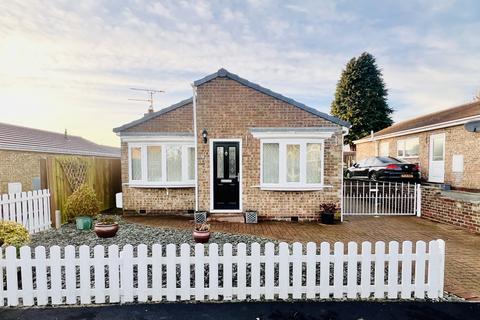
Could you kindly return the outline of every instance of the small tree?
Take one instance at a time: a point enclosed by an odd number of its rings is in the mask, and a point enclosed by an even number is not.
[[[99,211],[100,204],[97,198],[94,190],[89,186],[85,184],[81,186],[68,197],[67,202],[65,208],[66,215],[68,220],[72,220],[74,218],[78,216],[95,216]]]
[[[389,126],[393,123],[391,116],[393,110],[387,105],[387,91],[382,76],[381,70],[377,67],[375,59],[371,54],[364,52],[357,58],[352,58],[347,64],[338,82],[335,94],[335,98],[331,105],[331,113],[343,120],[350,122],[352,126],[345,141],[354,149],[353,141],[361,138],[369,134],[372,130],[377,131]]]

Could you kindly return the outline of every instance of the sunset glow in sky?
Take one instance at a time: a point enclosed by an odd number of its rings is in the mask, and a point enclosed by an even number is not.
[[[147,103],[129,101],[128,98],[147,98],[142,93],[129,90],[130,87],[151,87],[167,91],[156,98],[155,110],[164,107],[191,96],[190,83],[223,67],[245,78],[325,112],[329,111],[336,83],[347,60],[366,51],[372,53],[382,69],[389,92],[389,104],[395,109],[394,120],[399,120],[470,101],[480,87],[480,2],[444,0],[432,1],[160,1],[133,0],[113,1],[92,0],[80,1],[9,1],[0,1],[0,121],[63,133],[66,127],[70,134],[79,135],[98,143],[119,146],[119,139],[112,132],[112,128],[141,117],[147,109]]]

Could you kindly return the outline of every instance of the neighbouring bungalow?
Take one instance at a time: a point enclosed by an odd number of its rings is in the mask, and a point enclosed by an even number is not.
[[[76,175],[75,179],[83,181],[94,188],[101,203],[101,210],[113,207],[115,203],[115,194],[120,188],[120,149],[112,147],[100,145],[80,137],[9,124],[0,123],[0,194],[25,192],[43,189],[49,189],[52,197],[52,212],[56,209],[62,210],[68,195],[72,193],[73,189],[70,185],[68,175],[65,171],[65,167],[69,162],[82,163],[82,172]]]
[[[391,156],[400,158],[413,163],[419,164],[423,179],[429,182],[447,184],[457,189],[466,190],[480,190],[480,129],[475,130],[475,125],[480,126],[477,121],[480,121],[480,100],[448,109],[425,115],[398,123],[359,140],[355,141],[356,147],[356,160],[359,161],[367,157],[376,156]]]
[[[260,86],[220,68],[220,70],[193,83],[193,97],[158,111],[145,114],[142,118],[114,129],[121,139],[123,208],[126,214],[176,214],[206,211],[218,218],[222,216],[240,216],[246,210],[257,210],[260,219],[309,220],[318,220],[319,204],[327,202],[341,203],[343,135],[348,132],[348,123]]]

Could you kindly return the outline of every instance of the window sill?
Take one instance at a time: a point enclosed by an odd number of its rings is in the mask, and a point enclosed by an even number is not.
[[[307,186],[309,185],[301,186],[263,186],[259,185],[261,186],[253,186],[263,191],[293,191],[291,192],[300,191],[319,191],[330,188],[334,187],[330,185],[325,185]]]
[[[126,184],[128,187],[137,188],[167,188],[165,189],[172,188],[194,188],[195,186],[195,184],[194,183],[182,184],[150,184],[132,183],[128,183]]]

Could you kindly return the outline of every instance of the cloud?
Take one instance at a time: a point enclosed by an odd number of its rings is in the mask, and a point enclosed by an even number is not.
[[[67,126],[71,132],[102,143],[115,144],[119,141],[111,132],[112,128],[141,116],[147,107],[141,103],[128,102],[128,98],[141,97],[128,89],[133,86],[155,87],[167,91],[157,97],[157,108],[170,105],[191,95],[190,82],[224,67],[248,79],[327,112],[341,71],[348,59],[366,50],[374,54],[383,70],[390,93],[389,102],[398,110],[395,116],[398,120],[440,107],[461,103],[470,98],[480,86],[479,41],[476,32],[480,27],[478,16],[472,8],[453,6],[449,2],[430,8],[421,2],[419,6],[426,14],[416,14],[412,6],[399,3],[396,7],[365,3],[360,7],[354,2],[287,2],[283,5],[269,1],[233,2],[124,0],[116,2],[97,1],[66,2],[65,1],[1,1],[0,6],[0,103],[3,121],[61,131]],[[385,13],[396,12],[398,16]]]

